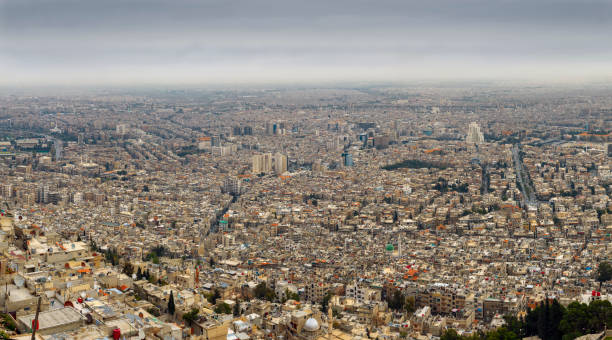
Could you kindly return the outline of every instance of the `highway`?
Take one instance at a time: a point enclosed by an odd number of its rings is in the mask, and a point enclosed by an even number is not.
[[[525,183],[523,179],[528,177],[525,174],[521,160],[519,156],[519,148],[518,144],[515,144],[512,149],[513,158],[514,162],[516,175],[520,185],[520,189],[523,194],[523,198],[522,202],[524,207],[527,205],[536,205],[537,203],[534,190],[529,183]]]

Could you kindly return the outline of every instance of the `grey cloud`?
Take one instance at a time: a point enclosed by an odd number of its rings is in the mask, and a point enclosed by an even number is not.
[[[612,30],[612,3],[608,1],[524,0],[445,0],[437,1],[367,0],[309,1],[275,0],[171,0],[110,0],[100,1],[78,0],[0,0],[0,69],[15,79],[36,79],[61,74],[67,79],[80,79],[77,73],[95,75],[91,68],[104,69],[106,79],[111,79],[114,72],[124,72],[120,78],[125,80],[125,70],[144,70],[162,80],[167,75],[189,74],[188,70],[200,70],[202,78],[212,75],[237,79],[243,74],[276,79],[275,72],[300,75],[318,69],[329,77],[363,73],[368,78],[373,69],[393,69],[409,78],[417,68],[422,76],[438,77],[442,68],[449,77],[453,67],[471,67],[474,74],[502,74],[495,67],[512,65],[524,72],[538,66],[585,65],[585,73],[598,66],[604,74],[612,69],[612,47],[606,43]]]

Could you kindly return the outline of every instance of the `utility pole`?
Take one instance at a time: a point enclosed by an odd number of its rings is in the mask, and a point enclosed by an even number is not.
[[[38,325],[38,320],[40,309],[41,302],[42,298],[43,297],[39,296],[38,299],[37,307],[35,317],[32,323],[32,335],[31,340],[35,340],[35,335],[39,324]]]

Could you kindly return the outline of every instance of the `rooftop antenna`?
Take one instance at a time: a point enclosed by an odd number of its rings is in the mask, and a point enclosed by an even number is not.
[[[31,340],[35,340],[35,337],[36,331],[39,327],[39,323],[38,321],[40,310],[41,303],[42,297],[40,296],[39,295],[38,299],[36,312],[35,317],[32,322],[32,335]]]

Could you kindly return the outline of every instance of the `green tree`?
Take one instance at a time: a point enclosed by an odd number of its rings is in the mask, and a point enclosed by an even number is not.
[[[219,292],[218,289],[214,289],[212,294],[207,297],[208,302],[214,305],[215,303],[216,305],[217,300],[221,297]]]
[[[186,313],[182,315],[183,320],[185,320],[188,325],[190,325],[198,319],[199,310],[196,308],[192,308],[192,310],[191,311]]]
[[[524,337],[523,323],[515,316],[508,315],[504,316],[504,318],[506,325],[505,325],[508,330],[521,337]]]
[[[123,273],[131,277],[134,271],[133,265],[129,262],[126,262],[124,265],[123,269]]]
[[[520,338],[518,335],[513,332],[502,326],[502,327],[488,333],[487,334],[485,338],[487,340],[519,340]]]
[[[549,317],[550,327],[550,334],[549,334],[552,339],[562,339],[562,333],[560,329],[560,323],[566,311],[564,307],[555,299],[551,304],[549,313],[550,313]],[[520,333],[516,333],[520,335]]]
[[[597,280],[600,284],[600,291],[602,283],[608,281],[612,279],[612,266],[609,262],[605,261],[603,261],[599,263],[597,274],[598,272]]]
[[[270,301],[274,301],[276,295],[273,289],[268,288],[265,282],[261,282],[261,283],[257,285],[254,291],[254,294],[256,298],[260,299],[264,299]]]
[[[416,310],[416,305],[414,296],[408,296],[405,301],[405,305],[404,307],[406,311],[406,313],[411,314],[415,312]]]
[[[404,297],[399,289],[395,289],[392,294],[387,295],[387,300],[389,308],[397,311],[403,309],[405,301]]]
[[[170,296],[168,302],[168,312],[170,315],[174,315],[175,311],[175,304],[174,300],[173,293],[171,290]]]
[[[232,309],[231,308],[227,303],[223,302],[222,302],[215,307],[214,311],[218,314],[228,314],[232,313]]]
[[[567,308],[567,312],[564,316],[560,324],[560,329],[564,335],[563,338],[565,339],[567,335],[572,334],[576,334],[580,335],[585,334],[588,330],[589,316],[588,309],[587,305],[576,302],[572,302]]]
[[[233,307],[233,314],[236,318],[237,317],[241,315],[240,301],[238,300],[237,299]]]
[[[328,312],[329,302],[330,301],[332,296],[331,292],[327,292],[323,299],[321,303],[321,311],[325,314],[329,313]]]
[[[440,340],[461,340],[462,338],[457,332],[457,331],[453,329],[449,329],[445,331],[441,337]]]

